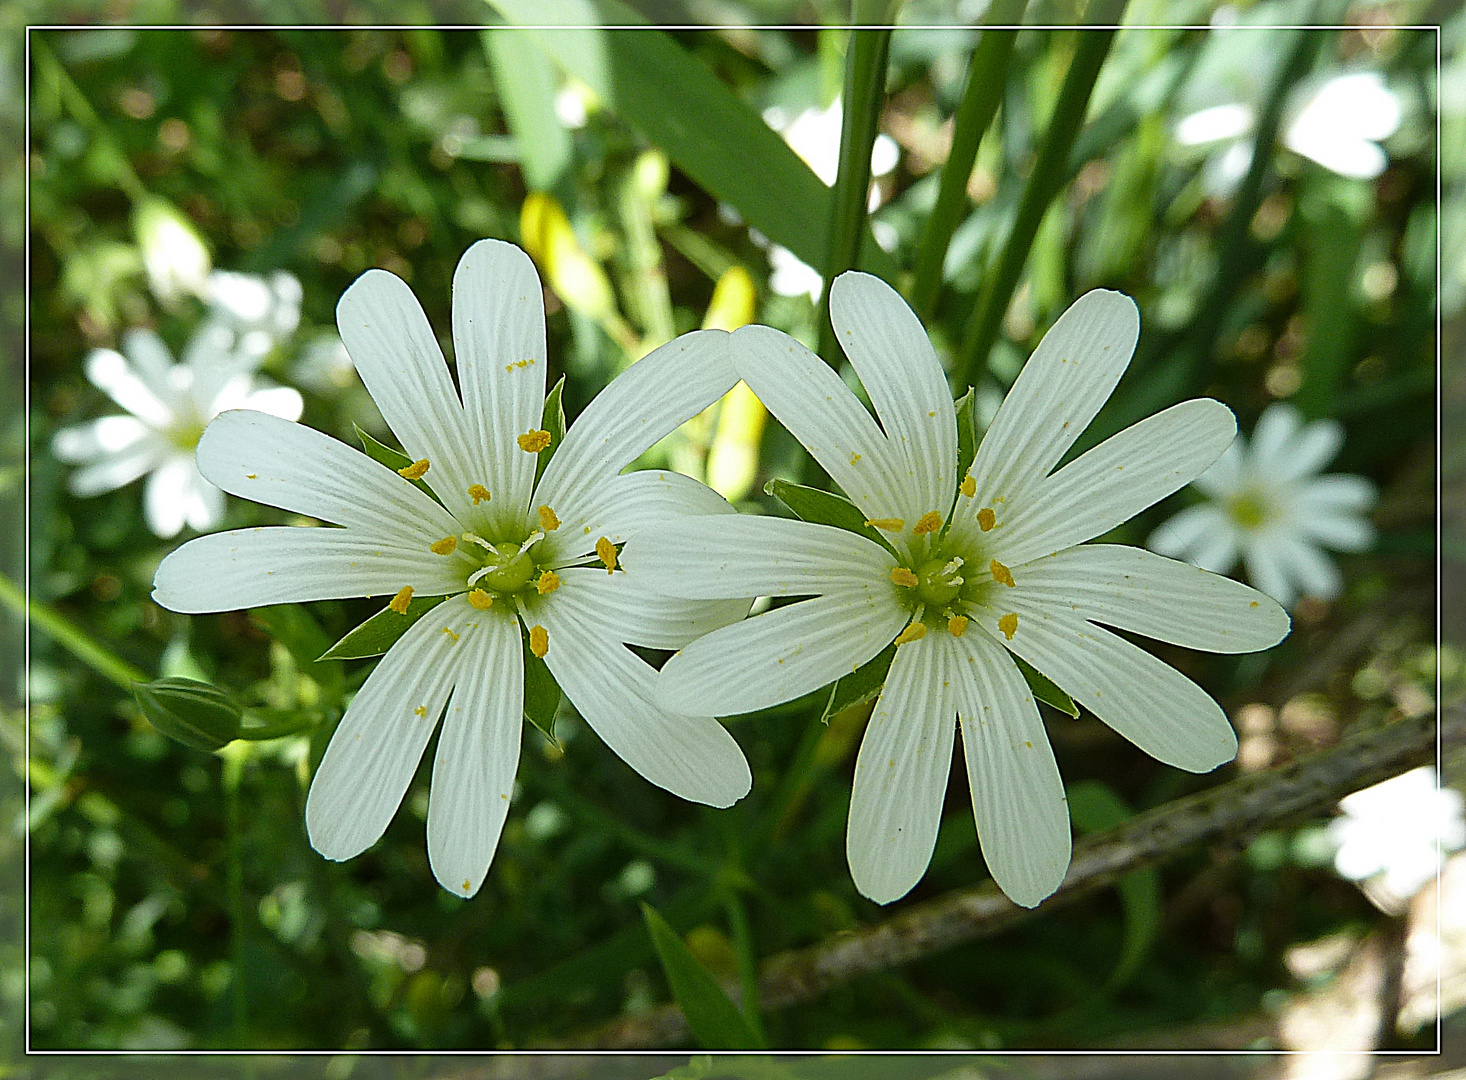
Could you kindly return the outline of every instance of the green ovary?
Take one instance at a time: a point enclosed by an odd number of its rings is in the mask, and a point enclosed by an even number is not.
[[[963,559],[939,556],[921,563],[916,569],[917,584],[914,592],[916,597],[922,604],[935,608],[943,608],[957,598],[964,583],[962,572]]]
[[[1269,516],[1267,503],[1255,493],[1245,492],[1228,498],[1226,505],[1226,510],[1229,516],[1236,524],[1245,529],[1254,530],[1261,527]]]
[[[520,552],[518,544],[498,544],[493,547],[502,560],[475,582],[478,587],[494,593],[509,594],[523,590],[538,576],[539,570],[528,551]]]

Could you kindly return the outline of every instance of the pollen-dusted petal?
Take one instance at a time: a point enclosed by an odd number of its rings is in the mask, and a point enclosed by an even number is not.
[[[450,535],[430,545],[430,549],[435,555],[446,556],[452,554],[456,549],[458,541],[458,537]]]
[[[1012,641],[1018,627],[1018,618],[1017,614],[1011,612],[1001,617],[998,621],[998,628],[1005,636],[1007,640]]]
[[[969,474],[964,478],[959,486],[959,490],[964,497],[971,498],[975,496],[976,492],[976,480]]]
[[[977,519],[980,530],[984,532],[990,531],[996,526],[996,514],[991,508],[985,507],[978,511],[977,515]]]
[[[879,518],[877,519],[867,519],[864,523],[868,526],[891,532],[902,532],[905,528],[905,521],[901,518]]]
[[[605,536],[601,536],[596,542],[595,547],[596,554],[606,568],[608,574],[612,573],[617,567],[617,553],[615,545]]]
[[[941,515],[934,511],[928,511],[921,517],[913,528],[913,533],[918,535],[936,532],[941,528],[943,523]]]
[[[473,504],[477,505],[492,498],[489,490],[481,484],[476,483],[468,486],[467,493],[472,500]]]
[[[537,511],[538,517],[542,528],[546,531],[553,531],[559,528],[561,523],[554,511],[547,505],[540,505]]]
[[[546,656],[549,648],[548,633],[544,626],[537,624],[530,629],[529,638],[531,652],[536,656],[542,659]]]
[[[949,633],[955,637],[962,637],[966,630],[969,622],[967,617],[959,615],[954,615],[949,618],[947,624]]]
[[[551,441],[551,436],[548,431],[541,429],[533,429],[528,432],[517,436],[516,442],[523,451],[536,454],[548,447]]]
[[[897,646],[903,645],[925,638],[927,630],[923,622],[913,621],[893,640]]]
[[[541,574],[536,583],[537,592],[541,595],[546,595],[553,592],[561,586],[561,578],[552,570],[545,570]]]
[[[388,608],[399,615],[406,615],[408,607],[413,595],[413,588],[409,586],[404,586],[389,603]]]
[[[990,563],[990,571],[994,579],[1009,587],[1015,587],[1015,582],[1010,570],[1003,564],[994,558]]]
[[[896,585],[906,588],[915,588],[919,583],[917,575],[907,567],[899,566],[890,571],[890,578]]]
[[[422,458],[409,465],[396,470],[404,479],[415,480],[422,478],[428,471],[430,467],[430,461],[426,458]]]
[[[493,605],[493,596],[484,590],[475,588],[468,592],[467,598],[470,605],[477,610],[489,610]]]

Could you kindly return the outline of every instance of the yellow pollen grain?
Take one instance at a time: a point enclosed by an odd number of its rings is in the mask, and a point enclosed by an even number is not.
[[[862,459],[862,455],[858,453],[852,453],[850,456],[850,463],[853,467]]]
[[[246,478],[253,479],[257,478],[258,474],[254,473],[246,474]]]
[[[481,484],[476,483],[469,486],[467,493],[472,500],[474,505],[476,505],[491,498],[491,494],[487,488]]]
[[[540,576],[536,584],[537,591],[541,595],[549,594],[559,588],[561,584],[561,579],[553,570],[545,570]]]
[[[426,718],[427,710],[425,705],[416,706],[413,711],[416,716],[420,718]]]
[[[473,589],[467,595],[467,599],[471,606],[478,610],[486,610],[492,607],[493,603],[493,596],[482,589]]]
[[[464,892],[468,892],[471,888],[471,883],[469,879],[465,879],[462,888]]]
[[[551,436],[549,431],[532,429],[528,432],[517,437],[518,444],[522,450],[528,453],[538,453],[546,448],[551,443]]]
[[[866,519],[865,525],[886,531],[893,532],[900,532],[904,530],[905,526],[905,521],[901,518],[882,518],[878,519]]]
[[[404,586],[389,603],[388,609],[400,615],[406,615],[413,593],[413,588],[409,586]]]
[[[947,626],[950,634],[954,637],[960,637],[964,634],[969,622],[967,617],[959,615],[949,617]]]
[[[435,554],[442,556],[450,555],[456,550],[458,539],[455,535],[450,535],[430,545],[430,550]]]
[[[543,659],[548,651],[549,644],[547,630],[541,625],[537,625],[531,628],[529,636],[531,652],[537,657]]]
[[[890,579],[899,586],[906,588],[915,588],[919,583],[916,574],[908,568],[899,566],[890,571]]]
[[[937,532],[942,526],[942,518],[936,511],[927,511],[919,520],[912,530],[915,535]]]
[[[1260,606],[1258,601],[1252,601],[1249,606],[1252,608],[1256,608]]]
[[[962,495],[968,498],[975,497],[976,487],[975,478],[968,474],[963,480],[960,485],[959,489]]]
[[[990,561],[990,571],[994,579],[1009,587],[1015,587],[1015,582],[1010,570],[1006,566],[994,559]]]
[[[1018,617],[1016,613],[1010,613],[1001,617],[998,621],[998,628],[1005,636],[1007,640],[1011,641],[1018,627]]]
[[[595,552],[607,570],[608,574],[614,571],[617,565],[617,554],[615,546],[607,537],[603,536],[595,542]]]
[[[926,627],[921,621],[912,621],[895,639],[895,644],[898,646],[919,640],[926,635]]]
[[[984,507],[978,511],[977,518],[980,529],[984,532],[989,531],[995,527],[996,521],[996,515],[992,509]]]
[[[425,458],[415,461],[410,465],[396,470],[401,477],[410,480],[417,480],[424,476],[430,468],[430,460]]]
[[[453,643],[457,643],[460,639],[460,635],[448,627],[442,628],[442,632],[450,637]]]
[[[505,365],[506,372],[511,372],[517,369],[523,369],[535,364],[535,360],[531,358],[527,358],[514,362]]]
[[[546,531],[552,531],[557,530],[562,524],[552,509],[547,505],[541,505],[537,511],[541,527]]]

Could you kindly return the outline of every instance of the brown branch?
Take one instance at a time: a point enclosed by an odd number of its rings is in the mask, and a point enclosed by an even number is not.
[[[1195,845],[1225,837],[1243,837],[1258,830],[1326,812],[1341,796],[1435,759],[1437,717],[1428,715],[1358,732],[1335,747],[1273,770],[1238,777],[1222,785],[1141,813],[1118,828],[1078,841],[1067,877],[1058,891],[1037,910],[1042,912],[1105,887],[1132,872],[1159,863]],[[898,915],[807,948],[773,955],[760,966],[759,999],[763,1009],[776,1009],[806,1001],[859,976],[887,970],[1014,926],[1034,913],[1011,903],[991,881],[912,905]],[[638,1015],[622,1017],[573,1039],[567,1045],[610,1049],[674,1045],[689,1039],[685,1020],[676,1005],[665,1005]],[[1445,742],[1466,742],[1466,708],[1457,706],[1440,714],[1440,735]]]

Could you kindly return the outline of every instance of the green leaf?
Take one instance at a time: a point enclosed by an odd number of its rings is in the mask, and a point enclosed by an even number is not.
[[[164,735],[192,748],[208,752],[217,751],[238,737],[244,710],[226,694],[208,683],[179,678],[165,678],[133,685],[134,696],[144,717]]]
[[[555,114],[556,75],[549,59],[524,33],[488,29],[481,31],[481,42],[493,71],[495,87],[516,146],[527,189],[531,191],[553,190],[571,165],[572,143],[568,132]]]
[[[562,396],[565,379],[563,374],[560,379],[546,396],[543,406],[541,428],[550,434],[550,443],[537,455],[536,470],[536,482],[537,484],[565,435],[566,423],[562,401]]]
[[[979,441],[975,413],[975,390],[970,386],[964,395],[955,402],[957,425],[958,455],[956,476],[960,484],[967,475],[974,459]]]
[[[374,460],[387,466],[397,472],[413,464],[413,460],[405,454],[381,443],[353,422],[353,427],[365,453]],[[436,501],[437,497],[423,480],[419,478],[410,482]]]
[[[353,629],[316,659],[320,660],[345,660],[370,658],[385,654],[417,619],[447,598],[443,596],[423,596],[410,599],[406,614],[399,614],[389,608],[385,608]]]
[[[1079,709],[1070,696],[1050,680],[1016,655],[1009,653],[1023,675],[1035,697],[1072,717],[1077,719],[1080,714]]]
[[[809,522],[828,525],[856,533],[878,543],[892,554],[896,554],[890,543],[873,527],[866,524],[865,515],[847,499],[821,490],[780,479],[772,479],[765,486],[765,493],[776,498],[800,519]]]
[[[852,673],[836,681],[832,686],[830,696],[821,716],[821,722],[828,724],[831,718],[840,712],[874,698],[881,691],[894,658],[897,646],[893,642],[872,659]]]
[[[554,721],[561,700],[562,692],[544,660],[533,653],[529,646],[528,632],[521,623],[524,698],[523,709],[525,719],[542,733],[553,745],[560,746],[554,735]]]
[[[651,906],[642,903],[642,910],[647,927],[672,992],[687,1019],[695,1039],[705,1049],[761,1049],[762,1044],[746,1020],[712,975],[698,962],[681,937]]]

